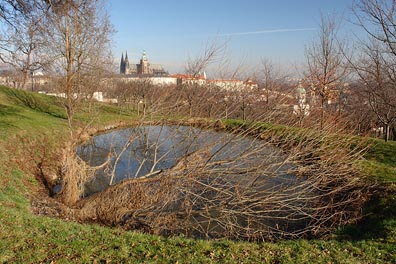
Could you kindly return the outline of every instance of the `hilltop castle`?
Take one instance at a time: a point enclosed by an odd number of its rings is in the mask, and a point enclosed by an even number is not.
[[[139,76],[166,76],[169,74],[164,69],[162,65],[158,64],[152,64],[149,62],[145,51],[144,50],[139,64],[130,64],[129,61],[127,51],[125,57],[122,53],[120,65],[120,74],[123,74]]]

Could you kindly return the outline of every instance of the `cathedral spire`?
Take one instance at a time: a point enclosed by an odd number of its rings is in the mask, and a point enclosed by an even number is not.
[[[129,62],[127,52],[126,50],[125,61],[124,60],[125,63]]]
[[[121,74],[125,73],[125,64],[124,57],[123,53],[122,53],[120,65],[120,72]]]
[[[130,66],[128,57],[127,50],[126,53],[124,60],[124,69],[123,73],[126,74],[130,74]]]

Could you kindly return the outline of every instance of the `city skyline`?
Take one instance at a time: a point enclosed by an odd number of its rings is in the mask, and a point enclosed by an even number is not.
[[[138,62],[143,51],[146,50],[149,60],[163,65],[170,72],[183,72],[189,59],[193,59],[200,56],[206,46],[214,43],[225,46],[222,63],[232,72],[237,66],[250,73],[258,65],[262,59],[268,59],[284,67],[300,67],[304,62],[304,49],[315,37],[319,28],[321,14],[348,18],[353,0],[320,1],[308,0],[298,1],[286,0],[276,1],[236,0],[226,1],[222,0],[212,1],[203,0],[199,2],[170,0],[166,1],[129,2],[114,0],[109,3],[110,16],[115,28],[113,54],[116,61],[127,51],[131,62]],[[349,34],[350,23],[341,28],[344,34]],[[218,65],[212,65],[212,71],[221,71]]]

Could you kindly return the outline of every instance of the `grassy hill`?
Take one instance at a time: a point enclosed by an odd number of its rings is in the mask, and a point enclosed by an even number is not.
[[[54,97],[0,87],[0,263],[165,263],[346,263],[396,263],[396,227],[395,190],[396,146],[394,142],[386,143],[372,139],[372,145],[366,155],[367,160],[361,167],[369,172],[381,182],[378,192],[365,208],[366,216],[359,224],[346,227],[327,237],[320,239],[254,243],[223,240],[217,241],[194,240],[181,237],[166,238],[113,228],[87,224],[81,224],[37,215],[32,212],[31,198],[42,191],[30,163],[44,158],[51,150],[60,146],[68,131],[68,127],[61,101]],[[76,119],[83,124],[89,120],[98,126],[122,121],[127,122],[137,119],[134,112],[103,104],[95,104],[91,109],[79,109]],[[50,202],[49,198],[41,202]]]

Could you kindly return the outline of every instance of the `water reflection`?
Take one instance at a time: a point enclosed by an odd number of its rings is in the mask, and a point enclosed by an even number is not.
[[[254,168],[272,165],[279,176],[267,184],[278,185],[280,181],[290,184],[291,176],[286,173],[290,166],[282,161],[283,157],[279,150],[265,144],[260,140],[239,136],[233,134],[200,129],[187,126],[141,126],[116,131],[96,136],[88,143],[78,147],[77,152],[79,156],[91,166],[97,166],[103,164],[111,154],[110,166],[98,171],[94,179],[86,185],[86,195],[101,191],[108,187],[112,179],[111,175],[114,171],[113,184],[127,178],[137,178],[155,172],[171,168],[183,157],[192,153],[202,150],[207,152],[208,162],[211,161],[211,170],[222,170],[237,182],[252,182],[256,178],[240,178],[241,172],[252,171],[250,175],[254,175]]]

